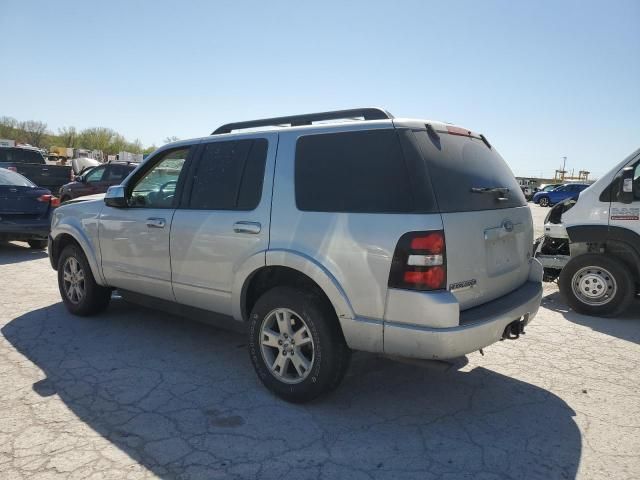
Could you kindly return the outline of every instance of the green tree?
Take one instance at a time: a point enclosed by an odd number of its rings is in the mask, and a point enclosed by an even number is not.
[[[78,140],[79,136],[77,131],[75,127],[71,126],[72,127],[63,127],[58,129],[58,133],[57,138],[55,136],[51,136],[52,142],[58,141],[62,147],[74,148],[78,146]]]
[[[181,140],[180,139],[180,138],[176,136],[169,136],[164,138],[164,143],[170,143]]]
[[[2,116],[0,119],[0,138],[14,140],[16,140],[17,132],[18,121],[11,117],[6,116]]]
[[[41,148],[45,146],[47,124],[40,121],[31,120],[20,122],[18,126],[23,141],[31,145]]]
[[[78,145],[82,148],[93,150],[100,150],[106,153],[111,153],[109,154],[117,153],[111,148],[111,143],[115,135],[119,135],[114,130],[104,127],[93,127],[82,130],[79,135],[78,141]]]

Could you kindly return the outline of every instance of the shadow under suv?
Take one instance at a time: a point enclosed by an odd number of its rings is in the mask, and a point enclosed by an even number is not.
[[[537,312],[541,298],[542,267],[531,255],[533,234],[531,214],[518,183],[502,158],[483,135],[441,122],[395,118],[382,109],[366,108],[227,124],[215,130],[211,136],[172,143],[157,150],[118,186],[110,188],[105,197],[72,202],[56,210],[49,239],[51,264],[58,272],[60,292],[67,309],[77,315],[90,315],[107,307],[114,288],[126,299],[215,322],[226,321],[247,326],[250,355],[257,374],[266,387],[287,401],[307,401],[338,386],[347,370],[351,349],[429,359],[451,359],[483,348],[503,338],[516,338]]]

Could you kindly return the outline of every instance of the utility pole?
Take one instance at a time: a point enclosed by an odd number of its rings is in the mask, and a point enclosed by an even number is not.
[[[567,157],[565,156],[561,157],[563,158],[562,177],[563,182],[564,180],[564,179],[566,171],[566,161]]]

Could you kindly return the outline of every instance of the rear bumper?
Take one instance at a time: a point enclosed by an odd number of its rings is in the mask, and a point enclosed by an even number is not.
[[[7,222],[9,221],[0,221],[0,239],[5,240],[21,240],[42,239],[46,239],[50,230],[50,216],[40,219],[24,220]]]
[[[436,328],[396,323],[384,323],[384,352],[392,355],[430,359],[445,359],[459,357],[488,346],[500,340],[507,325],[517,320],[522,320],[526,325],[536,316],[542,297],[542,286],[540,282],[528,281],[518,289],[511,293],[491,302],[465,311],[460,314],[460,325],[456,327]]]

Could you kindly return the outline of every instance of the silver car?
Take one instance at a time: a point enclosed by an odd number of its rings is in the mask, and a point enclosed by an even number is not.
[[[382,109],[368,108],[234,123],[222,126],[207,137],[172,143],[159,149],[127,177],[121,186],[111,187],[105,196],[72,201],[56,210],[49,242],[51,264],[57,271],[62,299],[72,314],[92,315],[106,308],[115,288],[125,299],[210,322],[246,327],[251,359],[261,382],[278,396],[293,402],[307,401],[338,386],[348,367],[352,349],[426,359],[448,359],[479,350],[503,338],[517,338],[536,314],[540,304],[542,267],[531,255],[533,235],[531,212],[510,169],[484,136],[453,125],[427,120],[396,119]]]

